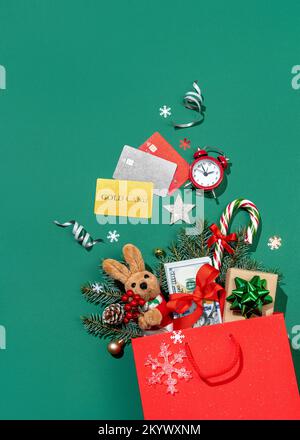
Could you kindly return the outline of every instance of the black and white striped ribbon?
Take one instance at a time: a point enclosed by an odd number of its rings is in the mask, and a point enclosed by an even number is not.
[[[173,124],[175,129],[182,128],[187,128],[195,126],[203,122],[205,117],[204,113],[206,108],[203,104],[204,99],[197,81],[193,81],[193,87],[195,91],[190,91],[186,93],[183,99],[184,106],[188,109],[196,111],[200,114],[197,120],[191,122],[179,124],[175,123]]]
[[[61,223],[55,220],[54,223],[58,226],[64,228],[68,227],[72,225],[73,225],[72,234],[74,235],[74,239],[82,246],[87,250],[90,251],[95,244],[99,242],[104,242],[102,241],[104,240],[100,239],[93,240],[89,233],[85,230],[83,226],[78,223],[77,221],[73,220],[63,223]]]

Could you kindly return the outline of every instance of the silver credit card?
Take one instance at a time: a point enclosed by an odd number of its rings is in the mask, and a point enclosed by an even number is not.
[[[113,175],[114,179],[137,181],[153,182],[154,186],[154,194],[164,197],[168,195],[168,191],[176,170],[177,164],[142,151],[129,146],[125,145],[120,156],[119,160]]]

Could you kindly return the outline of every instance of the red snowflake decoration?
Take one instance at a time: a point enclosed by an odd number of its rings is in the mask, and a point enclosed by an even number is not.
[[[186,138],[182,139],[184,140],[180,140],[180,148],[183,148],[184,150],[184,151],[192,146],[190,146],[191,141]]]

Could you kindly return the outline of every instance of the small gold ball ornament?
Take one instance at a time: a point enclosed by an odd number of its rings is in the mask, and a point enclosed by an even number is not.
[[[118,357],[122,355],[123,353],[125,343],[126,342],[122,339],[118,340],[114,340],[110,342],[107,346],[107,349],[110,354],[115,357]]]
[[[166,253],[164,250],[165,249],[160,248],[156,248],[155,250],[154,248],[154,254],[158,259],[164,257],[165,257]]]

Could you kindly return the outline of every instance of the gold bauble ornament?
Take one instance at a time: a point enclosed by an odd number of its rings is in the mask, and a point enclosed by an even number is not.
[[[166,253],[164,250],[165,249],[160,248],[156,248],[155,250],[154,248],[154,255],[158,258],[160,258],[165,257]]]
[[[126,342],[122,339],[118,340],[114,340],[110,342],[107,346],[107,349],[110,354],[115,357],[118,357],[122,355],[123,353],[125,343]]]

